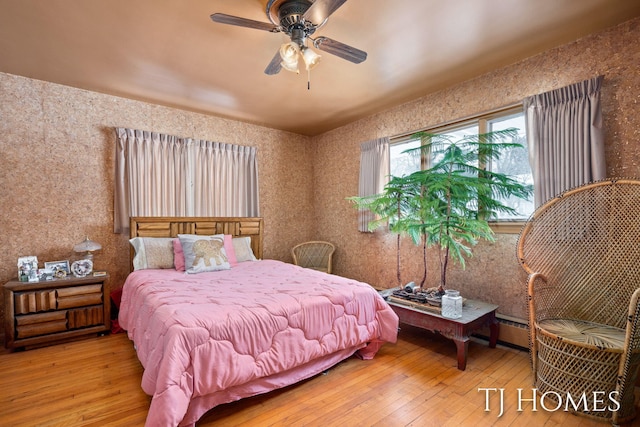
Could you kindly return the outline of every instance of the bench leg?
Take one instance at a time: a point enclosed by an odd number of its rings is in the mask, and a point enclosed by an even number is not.
[[[495,318],[492,323],[490,325],[490,330],[489,347],[491,348],[495,348],[496,346],[499,334],[499,322]]]
[[[458,369],[464,371],[466,368],[469,338],[465,338],[463,339],[453,339],[456,345],[457,351],[457,357]]]

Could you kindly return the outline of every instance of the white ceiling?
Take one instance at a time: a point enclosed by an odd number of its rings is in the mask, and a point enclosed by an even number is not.
[[[267,0],[0,0],[0,71],[75,87],[264,125],[305,135],[316,135],[363,117],[558,46],[640,15],[640,0],[350,0],[337,10],[317,33],[366,51],[368,60],[357,65],[323,52],[322,62],[311,73],[311,89],[307,91],[307,75],[304,71],[297,75],[284,70],[274,76],[266,76],[263,71],[287,36],[282,34],[214,23],[208,17],[213,13],[219,12],[269,23],[265,12]]]

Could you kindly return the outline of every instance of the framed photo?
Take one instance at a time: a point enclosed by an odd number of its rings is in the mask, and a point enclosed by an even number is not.
[[[19,257],[17,262],[18,270],[18,277],[20,281],[29,282],[34,282],[38,281],[38,261],[36,256],[26,256],[24,257]]]
[[[54,271],[49,269],[43,268],[39,269],[38,270],[38,274],[39,280],[44,281],[53,280],[54,278]]]
[[[45,269],[53,271],[54,277],[59,278],[65,277],[70,274],[70,265],[68,260],[64,260],[60,261],[44,262]]]

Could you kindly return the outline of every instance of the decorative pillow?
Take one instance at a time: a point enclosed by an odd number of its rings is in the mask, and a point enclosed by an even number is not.
[[[173,242],[174,256],[174,263],[176,271],[185,271],[185,262],[184,253],[179,238],[175,238]],[[224,247],[230,266],[233,267],[237,265],[237,262],[234,247],[232,241],[232,235],[224,235]]]
[[[134,270],[149,269],[170,269],[174,268],[174,261],[173,238],[136,237],[129,240],[135,251],[133,262]]]
[[[252,250],[251,245],[251,237],[237,237],[232,239],[234,249],[237,262],[251,261],[255,261],[256,259]]]
[[[185,271],[185,264],[184,253],[179,238],[174,238],[173,241],[174,261],[175,269],[178,271]]]
[[[231,268],[224,246],[224,235],[222,234],[211,236],[178,234],[178,236],[184,254],[186,273],[198,273],[208,271],[226,270]]]
[[[237,265],[237,258],[235,252],[235,251],[232,240],[233,240],[233,236],[231,235],[224,235],[224,247],[231,267],[233,267]]]

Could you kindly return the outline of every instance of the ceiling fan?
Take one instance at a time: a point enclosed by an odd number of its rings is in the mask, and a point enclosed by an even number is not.
[[[313,47],[357,64],[363,62],[367,56],[366,52],[324,36],[314,38],[310,37],[326,23],[330,15],[336,11],[347,0],[269,0],[266,9],[266,13],[271,23],[262,22],[221,13],[215,13],[210,16],[214,22],[256,29],[276,33],[280,32],[290,36],[291,42],[282,45],[264,71],[268,75],[278,74],[282,68],[291,71],[298,72],[298,58],[302,57],[306,69],[309,70],[319,63],[320,56],[307,46],[307,40],[311,40]]]

